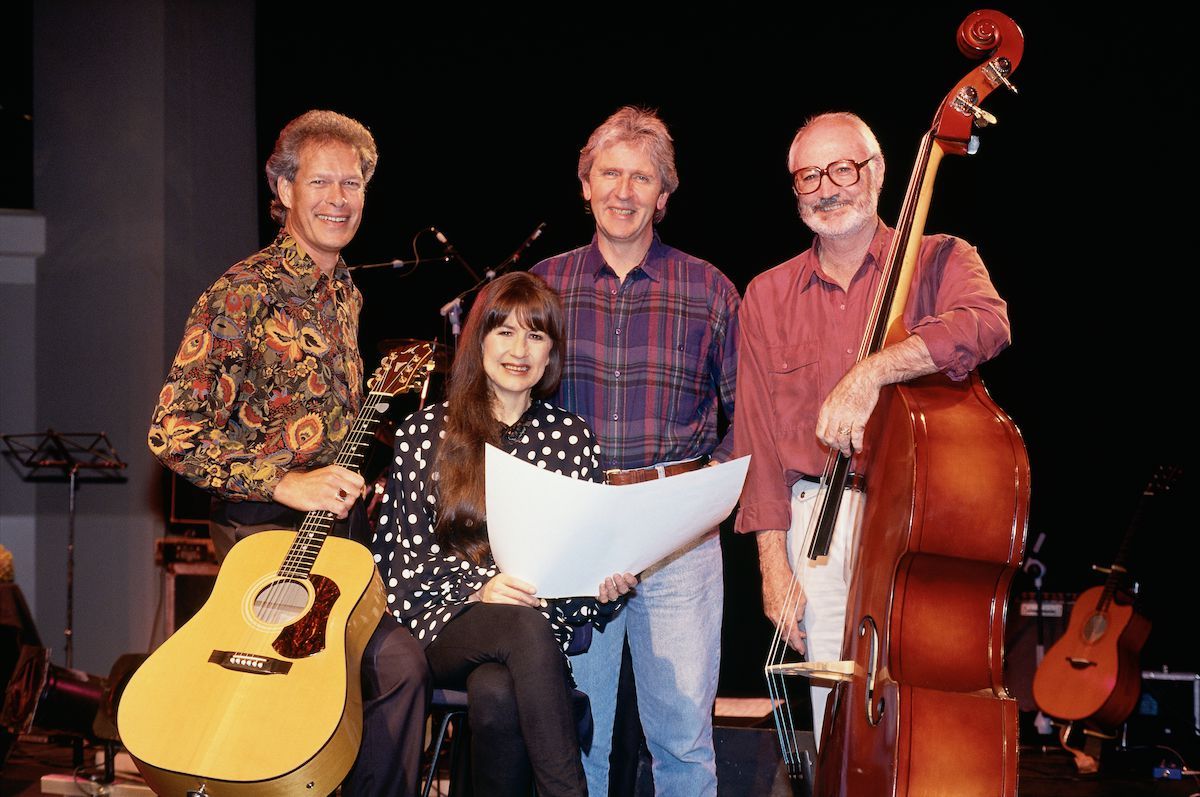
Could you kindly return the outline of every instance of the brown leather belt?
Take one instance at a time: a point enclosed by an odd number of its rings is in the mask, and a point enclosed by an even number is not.
[[[865,491],[865,475],[853,472],[847,474],[846,489],[861,492]],[[819,476],[811,475],[801,473],[797,481],[805,481],[820,485],[822,478]]]
[[[626,485],[640,483],[697,470],[705,466],[709,460],[709,456],[703,456],[695,459],[662,466],[651,466],[640,468],[623,470],[619,469],[610,469],[605,472],[605,483],[612,485]]]

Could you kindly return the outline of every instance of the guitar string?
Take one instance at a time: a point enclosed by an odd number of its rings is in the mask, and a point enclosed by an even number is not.
[[[382,404],[384,413],[394,397],[428,378],[429,370],[426,366],[433,356],[433,348],[426,343],[385,358],[375,375],[382,389],[370,390],[345,442],[339,451],[334,463],[359,471],[354,459],[365,460],[365,454],[359,453],[382,419],[377,410]],[[255,601],[269,617],[278,611],[288,593],[292,592],[290,586],[300,574],[309,573],[334,522],[334,515],[326,511],[314,511],[307,514],[277,573],[278,577]],[[397,358],[406,355],[410,356],[398,370],[392,371]]]
[[[395,395],[404,390],[417,370],[413,365],[425,361],[424,355],[419,361],[408,360],[395,375],[398,379],[395,388],[390,390],[371,390],[364,401],[363,408],[351,429],[346,442],[338,453],[334,464],[346,466],[358,473],[359,468],[352,463],[355,458],[366,459],[356,453],[374,433],[374,427],[382,420],[374,414],[380,402],[372,400],[376,397],[382,398],[385,406]],[[294,579],[312,566],[334,521],[333,513],[321,511],[307,515],[279,571],[279,575],[285,578]],[[387,357],[376,372],[377,382],[387,382],[385,371],[390,370],[399,356],[413,353],[416,347],[395,355]],[[316,551],[312,552],[314,540],[319,534],[319,539],[315,541]],[[390,383],[381,386],[391,388]]]
[[[334,521],[333,513],[325,511],[314,511],[306,515],[277,573],[280,577],[268,589],[263,600],[263,608],[273,612],[278,610],[286,594],[292,592],[290,585],[310,569]],[[349,435],[335,458],[334,464],[349,466],[354,458],[353,453],[361,448],[380,420],[375,414],[379,402],[373,399],[378,396],[384,399],[385,405],[400,389],[391,393],[371,390],[364,401],[362,410],[352,425]],[[388,368],[395,358],[390,357],[385,359],[376,375]],[[408,373],[410,364],[406,363],[400,372],[401,376]],[[315,543],[316,552],[312,551]]]
[[[277,573],[279,577],[266,591],[261,602],[262,608],[269,616],[280,610],[287,595],[293,592],[291,584],[304,578],[309,574],[334,522],[334,514],[328,511],[316,510],[306,515]],[[367,402],[353,425],[333,464],[359,471],[353,460],[363,458],[362,450],[374,433],[374,427],[380,423],[377,410],[380,398],[385,401],[391,397],[383,392],[373,391],[367,395]]]
[[[316,509],[306,514],[291,543],[279,568],[276,573],[277,577],[260,596],[258,602],[260,617],[269,621],[276,621],[288,595],[294,594],[294,584],[301,579],[307,549],[315,542],[319,545],[324,542],[320,532],[332,522],[333,514]],[[350,445],[354,439],[353,431],[345,444]],[[341,465],[341,452],[334,462]],[[354,422],[356,427],[361,421],[361,417]]]

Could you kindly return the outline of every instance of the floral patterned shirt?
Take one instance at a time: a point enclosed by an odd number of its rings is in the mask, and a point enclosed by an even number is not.
[[[227,501],[270,501],[276,484],[289,470],[318,468],[333,461],[362,401],[362,361],[357,348],[358,318],[363,300],[340,259],[331,277],[324,274],[283,229],[271,245],[229,269],[198,300],[189,317],[182,342],[155,406],[148,438],[150,449],[167,468]]]

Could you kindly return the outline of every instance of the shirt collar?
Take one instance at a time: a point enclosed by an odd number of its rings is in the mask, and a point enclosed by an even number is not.
[[[281,228],[273,243],[281,252],[280,260],[287,271],[296,277],[298,284],[310,292],[314,292],[324,275],[309,255],[301,249],[298,243],[285,229]],[[352,284],[349,272],[340,254],[331,277],[336,281],[347,284]]]
[[[657,282],[661,278],[666,247],[660,240],[657,230],[655,228],[651,244],[643,261],[638,267],[631,271],[629,275],[635,275],[639,270],[652,280]],[[598,246],[598,234],[594,234],[592,241],[584,258],[584,270],[593,274],[594,279],[599,280],[605,273],[616,274],[607,264]]]
[[[884,224],[881,220],[877,219],[875,233],[870,243],[862,265],[856,275],[869,266],[881,272],[893,231]],[[804,254],[804,261],[801,268],[801,290],[805,291],[819,280],[827,283],[831,282],[822,276],[819,270],[819,238],[815,238],[813,246]]]

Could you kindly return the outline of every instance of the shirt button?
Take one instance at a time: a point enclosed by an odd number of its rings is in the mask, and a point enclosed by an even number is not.
[[[841,310],[845,310],[846,308],[845,304],[842,304],[839,306]]]
[[[613,420],[615,421],[619,419],[619,415],[615,413],[614,413],[612,417]]]
[[[848,354],[853,354],[852,349],[848,348],[844,351]]]
[[[621,372],[619,370],[615,370],[617,371],[614,371],[614,377],[619,378]]]
[[[617,291],[616,289],[612,289],[610,292],[613,296],[617,295]]]
[[[621,329],[620,328],[616,328],[615,330],[615,334],[618,335],[622,334],[621,333]]]

